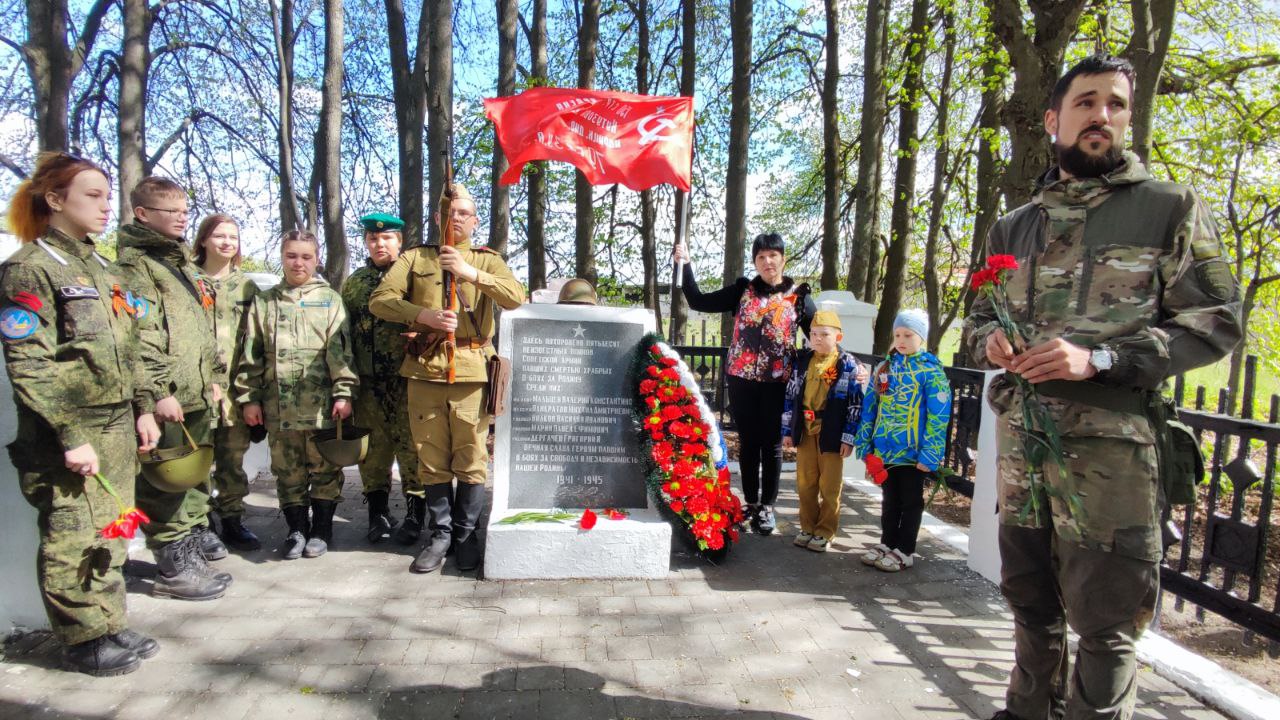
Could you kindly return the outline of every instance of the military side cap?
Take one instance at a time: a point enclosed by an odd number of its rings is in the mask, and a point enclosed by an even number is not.
[[[819,326],[831,327],[838,330],[842,330],[841,322],[839,317],[834,311],[828,310],[820,310],[815,313],[812,321],[812,325]]]
[[[474,202],[474,198],[462,184],[453,182],[451,200],[470,200]]]
[[[558,304],[573,304],[598,305],[597,293],[591,283],[585,279],[575,278],[565,283],[561,288],[558,297]]]
[[[394,231],[401,231],[405,225],[404,221],[397,217],[388,213],[373,213],[360,218],[359,222],[366,231],[371,232]]]

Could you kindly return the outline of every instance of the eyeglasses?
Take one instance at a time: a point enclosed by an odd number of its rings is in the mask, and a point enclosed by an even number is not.
[[[472,217],[475,217],[476,213],[468,210],[451,209],[450,212],[451,217],[455,217],[461,219],[468,219]]]
[[[190,214],[190,209],[176,209],[160,208],[145,206],[141,206],[145,209],[157,212],[161,212],[171,214],[175,216],[186,216]]]

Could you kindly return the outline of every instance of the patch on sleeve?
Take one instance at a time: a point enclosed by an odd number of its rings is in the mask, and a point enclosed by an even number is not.
[[[1238,286],[1232,274],[1230,266],[1223,260],[1218,259],[1197,263],[1196,276],[1201,290],[1210,297],[1220,302],[1235,302],[1238,298]]]
[[[34,312],[24,307],[10,306],[0,312],[0,335],[9,340],[19,340],[24,339],[34,334],[39,327],[39,318]]]
[[[140,295],[135,295],[131,292],[126,292],[126,298],[127,302],[133,309],[133,315],[136,320],[142,320],[150,314],[152,306],[151,302]]]
[[[1222,247],[1216,235],[1212,234],[1202,234],[1200,238],[1192,242],[1192,253],[1195,260],[1200,261],[1211,260],[1222,256]]]
[[[32,293],[25,291],[20,291],[13,296],[12,300],[15,304],[34,312],[38,312],[43,306],[43,302],[39,297]]]
[[[87,284],[81,285],[62,286],[58,290],[58,295],[63,299],[98,299],[100,295],[97,289]]]

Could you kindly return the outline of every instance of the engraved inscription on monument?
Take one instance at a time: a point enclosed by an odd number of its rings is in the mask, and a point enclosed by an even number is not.
[[[511,349],[512,365],[508,507],[525,508],[635,508],[647,506],[646,491],[631,414],[633,394],[626,377],[634,351],[645,330],[638,323],[523,318],[514,324]],[[583,314],[607,317],[607,311],[593,308]]]

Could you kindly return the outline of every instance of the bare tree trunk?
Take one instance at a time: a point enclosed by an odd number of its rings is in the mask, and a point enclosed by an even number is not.
[[[303,217],[297,201],[293,162],[293,89],[294,71],[293,67],[295,32],[293,24],[293,0],[271,0],[270,6],[273,25],[273,36],[278,66],[277,71],[277,85],[279,109],[279,128],[277,134],[277,151],[280,171],[279,175],[280,193],[280,213],[282,232],[302,227]]]
[[[892,322],[901,308],[912,234],[917,153],[916,148],[919,113],[918,104],[921,92],[929,28],[929,0],[913,0],[911,21],[907,41],[909,48],[899,102],[899,121],[898,154],[890,228],[890,242],[886,258],[883,294],[875,324],[873,350],[883,350],[888,347],[892,336]]]
[[[1060,75],[1066,46],[1076,31],[1078,19],[1088,0],[1033,0],[1028,4],[1034,19],[1028,24],[1020,0],[988,0],[994,31],[1007,50],[1014,73],[1013,90],[1003,109],[1003,122],[1009,133],[1012,153],[1002,182],[1007,207],[1018,207],[1030,199],[1037,179],[1053,161],[1049,138],[1042,122],[1052,89]],[[1027,28],[1034,28],[1034,36],[1028,36]]]
[[[429,60],[427,91],[428,124],[427,122],[429,184],[427,217],[434,217],[445,183],[446,162],[451,163],[453,124],[453,54],[452,31],[453,0],[431,0],[430,5],[430,37],[428,42]],[[428,223],[428,243],[440,241],[438,220]]]
[[[419,245],[424,241],[424,191],[423,133],[426,110],[426,80],[428,49],[429,3],[423,3],[417,26],[415,51],[413,57],[409,55],[405,13],[402,0],[385,0],[388,28],[388,41],[397,131],[397,142],[399,166],[399,216],[405,221],[404,238],[405,249]]]
[[[33,0],[27,2],[27,38],[20,50],[34,90],[37,140],[39,151],[62,151],[68,149],[68,106],[71,85],[92,50],[104,17],[114,4],[114,0],[96,0],[90,8],[73,47],[67,41],[69,28],[67,0]]]
[[[153,18],[147,0],[124,0],[123,9],[124,38],[119,62],[117,159],[118,165],[118,197],[119,217],[122,223],[133,216],[128,194],[146,174],[145,146],[146,142],[145,112],[150,56],[150,35]]]
[[[1131,132],[1131,147],[1144,163],[1148,162],[1151,145],[1152,123],[1152,111],[1176,18],[1177,0],[1130,0],[1133,23],[1132,37],[1123,54],[1134,66],[1136,78],[1133,93]]]
[[[592,185],[581,171],[575,171],[575,206],[576,212],[575,235],[575,275],[588,281],[595,285],[598,280],[594,254],[594,218]],[[595,69],[599,31],[600,0],[582,0],[581,24],[578,39],[578,88],[593,89],[595,82]]]
[[[868,269],[876,241],[876,230],[878,222],[879,173],[884,122],[887,111],[884,58],[889,10],[887,0],[868,0],[865,20],[863,93],[860,122],[858,171],[855,204],[854,238],[850,254],[847,287],[855,296],[867,297],[875,292],[867,287]]]
[[[640,192],[641,208],[640,224],[641,228],[643,276],[643,299],[645,306],[654,312],[659,335],[663,333],[663,324],[658,285],[657,253],[655,233],[655,210],[652,190],[647,189]],[[643,95],[649,94],[650,32],[648,13],[648,0],[629,0],[629,4],[637,22],[637,56],[636,65],[637,93]]]
[[[732,283],[741,275],[745,259],[746,185],[747,181],[750,126],[750,111],[753,17],[753,0],[730,0],[732,73],[728,161],[726,184],[726,228],[723,271],[722,276],[725,285]],[[721,341],[732,335],[732,316],[726,312],[721,319]]]
[[[508,164],[497,139],[495,128],[492,169],[492,181],[489,226],[489,247],[504,255],[507,251],[510,225],[510,187],[499,183],[499,178],[508,169]],[[516,47],[516,35],[518,20],[518,4],[516,0],[497,0],[497,11],[499,43],[499,59],[497,93],[499,97],[513,95],[515,87]]]
[[[839,21],[837,0],[825,0],[826,22],[825,54],[826,60],[822,94],[823,122],[823,170],[824,190],[821,285],[822,289],[837,289],[839,282],[839,203],[843,170],[839,160],[838,103],[839,63],[838,27]]]
[[[694,96],[694,87],[696,64],[696,0],[681,0],[681,43],[680,94],[687,97]],[[683,343],[688,311],[682,292],[673,288],[670,300],[670,332],[667,338],[673,343]],[[680,208],[676,204],[675,224],[681,223]],[[691,192],[685,195],[684,203],[691,203],[693,196]],[[688,211],[687,216],[692,217],[692,213]]]
[[[322,98],[314,167],[321,168],[319,197],[322,210],[326,253],[323,274],[332,286],[339,287],[348,272],[348,251],[345,230],[341,177],[342,97],[344,69],[344,11],[343,0],[325,0],[325,41]]]
[[[941,339],[948,326],[942,322],[941,295],[942,279],[938,277],[938,247],[942,224],[942,219],[949,188],[947,177],[950,167],[949,126],[950,95],[956,45],[956,38],[954,26],[955,4],[948,3],[943,8],[944,56],[942,76],[938,94],[936,128],[937,146],[935,151],[933,184],[931,189],[929,218],[925,246],[925,257],[923,269],[923,281],[925,286],[927,311],[930,322],[930,331],[927,339],[929,351],[936,354]]]
[[[529,287],[530,291],[546,288],[546,250],[545,227],[547,186],[546,181],[547,161],[537,161],[527,166],[528,180],[527,198],[528,202],[528,237]],[[544,86],[548,84],[548,65],[546,41],[546,0],[533,0],[533,16],[530,35],[530,48],[532,71],[531,85]]]

